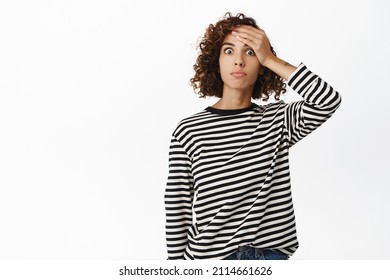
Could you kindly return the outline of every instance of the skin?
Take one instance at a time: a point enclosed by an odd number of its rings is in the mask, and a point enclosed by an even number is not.
[[[270,49],[270,44],[265,32],[261,29],[246,25],[241,25],[234,28],[231,34],[228,34],[224,39],[219,58],[219,64],[221,76],[224,83],[222,98],[212,106],[218,109],[240,109],[249,107],[251,104],[251,98],[254,86],[257,76],[263,71],[263,67],[267,67],[287,81],[297,67],[290,64],[274,55]],[[239,77],[235,77],[231,74],[236,71],[244,71],[246,75]]]

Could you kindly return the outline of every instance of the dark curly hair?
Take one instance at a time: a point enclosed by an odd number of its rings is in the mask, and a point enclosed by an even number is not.
[[[238,25],[249,25],[258,28],[257,24],[253,18],[247,17],[243,14],[239,12],[235,17],[229,12],[214,25],[210,24],[205,33],[199,45],[200,53],[193,67],[195,71],[194,77],[190,79],[191,84],[195,92],[199,94],[202,99],[208,96],[222,97],[223,82],[219,72],[219,61],[220,51],[224,39],[226,35],[232,32],[232,28]],[[257,77],[252,95],[253,100],[262,98],[265,102],[273,92],[276,100],[279,100],[280,95],[286,92],[286,85],[284,79],[264,66],[264,72]],[[276,53],[271,45],[271,52],[276,56]]]

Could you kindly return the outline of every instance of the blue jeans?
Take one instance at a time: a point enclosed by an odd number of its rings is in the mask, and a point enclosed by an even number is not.
[[[280,252],[275,251],[270,249],[264,249],[256,248],[249,246],[240,246],[237,251],[233,253],[224,259],[225,260],[288,260],[289,256]]]

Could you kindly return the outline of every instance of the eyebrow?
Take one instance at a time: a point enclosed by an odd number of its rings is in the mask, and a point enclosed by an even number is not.
[[[221,47],[223,47],[225,45],[229,45],[234,47],[235,45],[232,43],[228,42],[224,42]],[[245,44],[244,43],[244,47],[249,47],[249,45]]]

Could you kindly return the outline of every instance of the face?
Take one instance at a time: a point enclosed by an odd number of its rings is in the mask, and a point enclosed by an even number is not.
[[[249,90],[253,91],[254,85],[258,77],[261,66],[254,51],[247,45],[237,40],[236,37],[229,33],[224,39],[220,52],[219,61],[219,65],[221,77],[224,83],[224,91],[228,88],[233,89]]]

